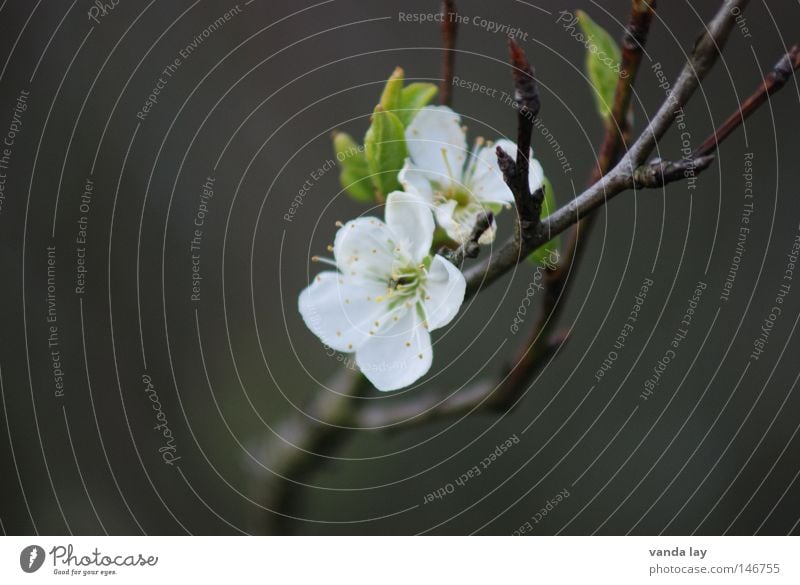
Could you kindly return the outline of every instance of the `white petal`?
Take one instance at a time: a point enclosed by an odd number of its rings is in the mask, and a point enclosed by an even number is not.
[[[475,200],[487,202],[514,203],[513,194],[504,181],[502,173],[497,163],[495,146],[480,148],[477,152],[474,161],[474,170],[469,179],[468,187]],[[514,157],[516,154],[516,147],[508,141],[500,141],[505,151],[508,142],[514,149]]]
[[[456,242],[461,243],[465,242],[471,235],[477,219],[480,214],[489,211],[493,211],[489,203],[485,204],[474,202],[466,206],[457,206],[454,201],[450,200],[440,205],[437,205],[434,210],[437,222],[446,232],[448,236]],[[496,221],[493,220],[492,229],[486,231],[479,240],[479,244],[487,244],[494,240]]]
[[[530,153],[529,176],[529,181],[531,192],[538,190],[542,185],[544,177],[544,173],[541,164],[533,156],[533,150],[531,149]],[[496,146],[500,146],[514,159],[516,159],[517,147],[513,142],[504,139],[497,141]]]
[[[389,194],[387,198],[385,214],[386,222],[398,245],[414,262],[421,262],[423,258],[429,254],[435,227],[430,204],[418,195],[410,192],[395,191]]]
[[[414,192],[421,196],[425,201],[433,202],[433,189],[427,175],[414,166],[410,159],[406,159],[405,163],[398,175],[398,181],[402,184],[405,191]]]
[[[334,253],[337,266],[348,279],[353,280],[388,283],[390,278],[394,253],[394,246],[393,235],[384,222],[376,218],[368,217],[363,217],[348,222],[337,231],[334,242]]]
[[[377,298],[386,293],[385,289],[376,284],[362,283],[353,283],[338,272],[326,271],[317,275],[312,283],[300,294],[298,304],[300,313],[309,329],[326,345],[338,351],[345,352],[355,351],[377,328],[373,324],[382,318],[388,310],[387,302],[376,302]]]
[[[466,228],[458,223],[454,216],[457,205],[456,200],[447,200],[442,203],[434,207],[434,213],[438,224],[447,234],[451,239],[459,243],[463,242],[469,235],[471,231],[471,227]]]
[[[406,141],[410,158],[414,166],[430,180],[444,186],[449,185],[452,181],[461,182],[467,154],[466,137],[459,115],[446,106],[429,106],[420,110],[406,130]]]
[[[541,165],[537,159],[531,158],[529,168],[529,180],[531,192],[535,191],[542,187],[544,180],[544,172]]]
[[[403,388],[415,382],[429,370],[432,363],[432,350],[429,333],[424,327],[415,307],[407,311],[389,327],[368,339],[356,352],[356,363],[367,378],[378,390],[387,391]]]
[[[495,238],[497,230],[497,225],[496,220],[493,216],[492,221],[492,225],[479,237],[478,242],[481,245],[485,245],[489,244],[493,242]]]
[[[441,256],[436,255],[433,260],[429,272],[425,289],[426,296],[423,302],[425,309],[429,330],[434,330],[448,324],[456,315],[464,299],[466,287],[466,281],[461,271]]]

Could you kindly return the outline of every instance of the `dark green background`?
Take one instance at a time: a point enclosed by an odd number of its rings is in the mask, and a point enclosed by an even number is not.
[[[132,142],[137,113],[165,66],[232,3],[122,1],[91,31],[88,2],[39,4],[9,0],[0,13],[0,62],[9,62],[0,82],[0,132],[5,132],[19,90],[30,88],[29,108],[14,150],[0,222],[2,416],[0,420],[0,519],[7,534],[235,533],[262,530],[261,481],[253,460],[280,420],[321,390],[317,386],[339,367],[301,322],[295,300],[315,269],[307,260],[333,239],[334,223],[370,211],[340,195],[335,171],[315,182],[290,225],[281,219],[308,175],[332,157],[329,132],[338,127],[361,137],[382,84],[397,64],[413,79],[439,80],[441,63],[437,25],[398,23],[397,12],[436,12],[436,2],[376,2],[337,0],[288,17],[312,3],[256,0],[202,43],[171,79]],[[794,79],[723,146],[715,163],[689,192],[685,185],[621,196],[602,210],[561,322],[571,339],[533,383],[516,410],[503,416],[481,414],[407,430],[353,432],[299,494],[297,534],[512,533],[565,487],[571,492],[532,532],[581,534],[668,533],[785,533],[797,531],[800,457],[798,449],[797,326],[800,281],[794,284],[762,358],[745,368],[753,341],[769,312],[800,220],[798,86]],[[537,69],[542,98],[541,118],[562,146],[574,171],[564,175],[553,152],[534,134],[534,146],[562,204],[585,184],[603,130],[583,71],[584,51],[556,22],[558,10],[582,8],[618,38],[628,14],[626,2],[460,2],[460,13],[520,27],[530,35],[522,44]],[[524,336],[508,330],[535,272],[525,265],[465,305],[456,324],[434,335],[436,350],[429,381],[406,392],[368,397],[394,403],[415,394],[452,392],[482,368],[484,376],[501,372]],[[747,96],[799,33],[797,3],[753,1],[745,16],[749,37],[734,29],[722,60],[685,111],[695,147]],[[665,2],[653,27],[635,98],[635,129],[640,131],[665,97],[649,65],[659,61],[671,81],[718,2]],[[511,86],[505,38],[474,26],[461,26],[458,39],[457,75],[508,92]],[[66,382],[66,397],[54,398],[46,339],[46,256],[57,193],[57,304]],[[470,137],[514,135],[516,118],[507,104],[456,89],[453,103],[469,126]],[[81,300],[73,293],[74,237],[80,196],[107,120],[108,126],[93,176],[96,188],[89,228],[87,292]],[[688,336],[650,401],[640,401],[641,386],[668,345],[698,280],[708,285]],[[744,190],[743,159],[754,152],[755,214],[730,301],[721,303],[719,294],[735,250]],[[188,242],[202,184],[212,171],[217,180],[202,244],[202,301],[192,304]],[[181,469],[162,464],[152,411],[140,379],[144,370],[136,296],[141,300],[141,332],[148,369],[176,439]],[[629,343],[606,378],[586,395],[650,270],[655,282]],[[451,496],[423,506],[425,495],[455,480],[516,432],[521,442]],[[680,157],[680,135],[672,130],[659,148],[664,159]],[[500,238],[510,233],[510,212],[501,217]],[[33,81],[30,74],[47,46]],[[603,453],[573,488],[572,483]]]

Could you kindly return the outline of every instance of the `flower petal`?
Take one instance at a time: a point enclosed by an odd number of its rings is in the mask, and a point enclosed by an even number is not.
[[[529,168],[529,180],[531,192],[534,192],[540,188],[541,188],[544,182],[544,171],[539,161],[535,158],[531,158]]]
[[[406,159],[405,163],[398,175],[398,179],[405,191],[414,192],[421,196],[425,201],[433,202],[433,190],[430,182],[427,177],[426,173],[420,170],[412,163],[410,159]]]
[[[385,216],[389,229],[397,241],[397,246],[407,253],[413,262],[420,262],[429,254],[435,227],[430,204],[417,194],[409,192],[396,191],[389,194],[387,198]]]
[[[423,302],[426,314],[429,330],[434,330],[448,324],[456,315],[464,299],[466,287],[465,278],[460,270],[441,256],[436,255],[431,265],[425,287],[426,296]]]
[[[495,146],[479,148],[473,161],[474,169],[469,180],[468,188],[473,196],[477,201],[507,203],[513,203],[514,199],[511,191],[506,184],[497,162]],[[509,141],[503,140],[498,142],[506,152],[509,144],[513,147],[513,155],[509,152],[511,156],[516,156],[516,147]]]
[[[495,239],[496,234],[497,230],[497,222],[494,216],[492,219],[492,225],[479,237],[478,242],[481,245],[486,245],[492,243]]]
[[[348,279],[352,280],[376,282],[387,284],[390,278],[394,253],[394,246],[393,235],[384,222],[376,218],[370,217],[362,217],[348,222],[337,231],[334,242],[334,254],[337,266]]]
[[[455,218],[455,213],[458,203],[454,200],[446,200],[433,208],[437,224],[448,234],[446,235],[456,242],[461,243],[469,236],[471,230],[460,225]]]
[[[309,286],[300,293],[298,304],[299,310],[307,326],[326,345],[340,352],[354,352],[370,335],[370,331],[375,331],[374,322],[380,320],[388,310],[386,302],[376,302],[377,298],[387,292],[380,285],[360,282],[353,282],[337,272],[326,271],[317,275]]]
[[[460,116],[446,106],[429,106],[420,110],[406,130],[406,141],[410,158],[413,165],[431,181],[447,187],[452,181],[461,182],[467,154],[466,135],[462,125]]]
[[[356,363],[363,373],[378,390],[385,391],[396,390],[410,385],[427,373],[432,363],[432,349],[429,335],[415,309],[410,309],[386,329],[371,337],[356,352]]]
[[[539,161],[533,158],[533,150],[531,149],[530,153],[529,176],[529,181],[531,192],[538,190],[543,185],[544,175],[543,169]],[[509,140],[501,139],[503,140],[498,140],[495,146],[500,146],[514,159],[516,159],[517,148],[515,144]]]

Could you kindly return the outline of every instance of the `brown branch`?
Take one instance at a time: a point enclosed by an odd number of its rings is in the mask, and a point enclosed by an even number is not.
[[[320,388],[301,412],[296,410],[278,424],[273,435],[261,445],[258,458],[262,465],[252,465],[252,474],[258,482],[263,498],[260,503],[266,510],[261,528],[268,534],[285,534],[289,532],[289,524],[305,478],[328,461],[324,454],[331,453],[347,435],[342,427],[352,424],[354,415],[360,409],[354,404],[364,392],[371,387],[362,374],[353,368],[341,368],[325,388]]]
[[[679,75],[668,98],[653,117],[647,128],[617,164],[599,181],[588,188],[569,203],[541,221],[535,233],[526,238],[511,238],[498,251],[466,273],[468,295],[474,294],[480,288],[492,283],[525,258],[538,247],[562,232],[632,184],[632,173],[637,167],[641,166],[671,125],[716,61],[720,49],[724,45],[735,22],[734,13],[744,8],[750,0],[727,0],[722,6],[697,42],[691,56]]]
[[[582,239],[586,240],[593,226],[595,213],[582,218],[570,231],[556,265],[544,265],[544,289],[537,319],[515,358],[513,367],[501,391],[510,397],[504,401],[509,403],[514,395],[521,392],[527,381],[531,380],[543,363],[566,338],[563,333],[553,340],[551,332],[558,322],[562,309],[565,305],[564,298],[569,292],[572,271],[579,265],[584,247],[579,245]],[[630,114],[633,90],[656,7],[656,0],[632,0],[630,17],[621,41],[620,72],[610,113],[605,121],[604,136],[599,152],[597,163],[593,168],[587,185],[593,185],[618,162],[630,135]]]
[[[531,194],[529,176],[531,140],[534,121],[540,110],[540,100],[533,70],[525,53],[519,45],[512,38],[509,42],[510,60],[514,82],[514,106],[517,111],[517,146],[516,159],[512,158],[498,146],[496,152],[499,167],[506,183],[513,194],[519,221],[516,226],[515,239],[520,240],[528,238],[539,223],[544,192],[540,189]]]
[[[673,181],[681,180],[688,173],[699,173],[714,160],[705,152],[681,161],[643,164],[713,64],[734,23],[733,13],[744,8],[748,0],[727,0],[695,46],[693,53],[674,85],[671,97],[663,104],[645,131],[615,166],[613,162],[624,147],[626,132],[625,120],[630,102],[630,87],[619,87],[612,116],[617,126],[613,135],[607,133],[598,163],[598,177],[607,164],[611,170],[571,202],[537,224],[529,237],[512,238],[488,259],[466,272],[469,294],[501,277],[540,245],[571,226],[612,197],[630,188],[656,188]],[[321,453],[347,435],[347,427],[391,427],[406,428],[420,422],[472,412],[483,407],[508,407],[508,395],[498,391],[510,376],[499,383],[480,381],[459,390],[443,400],[428,392],[409,402],[400,402],[392,406],[353,405],[366,385],[363,376],[346,369],[340,376],[341,393],[322,391],[312,399],[309,411],[312,418],[300,414],[289,417],[279,428],[280,440],[272,438],[261,461],[273,472],[266,479],[265,505],[276,512],[269,530],[285,531],[285,519],[295,503],[297,489],[293,487],[319,465],[324,458],[309,453]],[[529,374],[546,362],[563,340],[563,336],[529,345],[530,363],[524,364]],[[784,84],[781,77],[784,68],[776,67],[775,80],[765,80],[764,98],[751,105],[744,103],[739,118],[746,117]],[[638,63],[632,41],[627,52],[623,42],[623,57],[635,73]],[[726,123],[716,134],[714,145],[724,140],[738,124]],[[647,28],[636,28],[630,38],[642,45]],[[655,3],[633,0],[633,6],[646,6],[650,13]],[[605,148],[607,140],[619,141],[616,148]],[[796,49],[789,62],[796,68]],[[553,286],[556,298],[564,292]],[[617,153],[613,156],[603,154],[606,150]],[[289,479],[284,481],[276,473]]]
[[[456,7],[453,0],[443,0],[441,10],[442,17],[441,30],[443,41],[443,52],[442,79],[440,89],[440,104],[450,106],[452,101],[452,83],[454,72],[455,54],[455,45],[457,37],[458,25]]]
[[[791,77],[793,72],[800,67],[800,45],[795,44],[790,49],[776,64],[773,69],[765,78],[754,93],[742,103],[737,111],[731,114],[719,128],[700,145],[694,153],[694,156],[702,156],[714,152],[720,143],[724,140],[735,130],[773,94],[782,88]]]
[[[480,380],[457,391],[444,399],[426,393],[408,401],[390,406],[365,406],[354,416],[358,426],[400,426],[404,429],[412,425],[445,417],[468,414],[478,410],[507,410],[515,405],[522,396],[526,383],[547,361],[566,339],[566,333],[541,343],[537,342],[528,346],[528,358],[524,363],[518,364],[499,381]],[[633,188],[660,188],[666,184],[684,179],[689,172],[696,174],[706,169],[714,159],[713,154],[697,159],[684,159],[673,162],[657,162],[639,167],[627,175],[619,175],[607,184],[608,189],[617,192]],[[553,288],[549,294],[557,294]]]
[[[492,228],[494,221],[494,214],[490,211],[482,211],[478,215],[471,233],[467,240],[454,250],[444,246],[437,252],[460,269],[465,258],[477,258],[480,248],[479,240],[487,230]]]

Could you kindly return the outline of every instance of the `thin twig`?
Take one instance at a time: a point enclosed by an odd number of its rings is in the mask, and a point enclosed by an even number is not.
[[[515,160],[499,146],[496,149],[498,165],[508,186],[514,197],[518,218],[515,234],[515,238],[519,240],[528,238],[540,221],[541,207],[544,196],[543,188],[531,193],[529,177],[531,140],[534,121],[540,110],[540,100],[533,70],[525,53],[519,45],[512,38],[509,42],[510,61],[514,82],[514,106],[517,111],[517,150]]]
[[[714,158],[704,154],[679,161],[643,164],[713,64],[735,21],[734,13],[738,14],[749,0],[730,0],[725,2],[695,46],[694,52],[675,83],[671,97],[659,110],[648,127],[618,164],[569,204],[540,222],[530,238],[511,239],[489,258],[467,272],[468,294],[474,294],[482,286],[491,283],[512,268],[538,246],[563,231],[612,197],[630,188],[655,187],[681,179],[688,170],[696,173],[707,167]],[[310,416],[300,415],[289,417],[281,427],[280,440],[273,438],[263,460],[271,473],[267,482],[266,503],[277,512],[276,518],[287,518],[294,502],[293,484],[314,470],[324,458],[312,456],[348,434],[342,426],[359,427],[395,426],[406,428],[423,421],[475,411],[485,405],[491,406],[498,384],[483,380],[458,390],[445,400],[437,400],[434,393],[428,392],[408,402],[399,402],[391,406],[362,406],[356,397],[364,388],[364,377],[347,370],[345,377],[349,379],[340,394],[322,391],[311,400]],[[542,363],[554,346],[544,344],[538,363]],[[731,133],[717,132],[715,145]],[[269,530],[285,531],[285,524],[273,524]],[[775,81],[771,94],[783,85]],[[624,144],[624,132],[617,131]],[[762,101],[749,107],[755,109]],[[282,481],[278,475],[290,478]]]
[[[370,386],[362,374],[354,368],[341,368],[325,388],[319,388],[303,410],[291,413],[274,429],[274,435],[264,442],[258,457],[261,465],[252,465],[252,474],[259,482],[263,498],[261,505],[270,512],[265,513],[261,529],[266,528],[266,534],[285,534],[305,478],[329,460],[324,456],[334,451],[337,444],[348,435],[340,428],[349,424],[353,416],[359,409],[354,404]]]
[[[580,262],[584,247],[579,244],[586,240],[592,228],[596,214],[591,214],[582,218],[570,230],[556,264],[544,264],[543,292],[538,309],[538,315],[526,339],[514,359],[512,368],[499,393],[506,397],[501,401],[509,405],[553,352],[568,338],[564,332],[554,336],[551,331],[556,327],[562,308],[566,305],[565,298],[574,279],[569,279]],[[593,168],[587,185],[593,185],[618,162],[627,142],[630,131],[630,115],[632,91],[636,79],[656,7],[656,0],[632,0],[630,17],[621,42],[620,70],[610,115],[606,118],[603,141],[599,150],[597,163]]]
[[[458,27],[458,22],[456,8],[455,4],[453,0],[443,0],[441,10],[442,17],[441,30],[443,41],[443,54],[442,77],[440,89],[440,104],[450,106],[452,101],[452,84],[454,72],[454,66],[456,53],[454,49],[457,37]]]
[[[476,258],[480,250],[480,239],[487,231],[493,227],[494,219],[494,214],[487,210],[479,213],[475,221],[475,224],[467,240],[454,250],[445,246],[440,249],[438,253],[442,255],[460,269],[465,258]]]
[[[791,77],[793,72],[800,67],[800,45],[795,44],[790,49],[776,64],[773,69],[765,78],[753,94],[742,103],[737,111],[731,114],[719,128],[700,145],[694,153],[694,156],[702,156],[715,151],[719,143],[723,141],[735,130],[773,94],[782,88]]]
[[[595,209],[631,186],[634,170],[641,166],[691,97],[718,57],[719,51],[724,45],[735,22],[734,14],[745,7],[749,0],[727,0],[722,6],[696,44],[692,54],[673,85],[673,91],[651,120],[647,128],[614,168],[599,181],[588,188],[569,203],[541,221],[534,235],[524,239],[511,238],[490,257],[467,271],[467,295],[474,294],[480,288],[492,283],[525,258],[538,247],[562,232]]]

